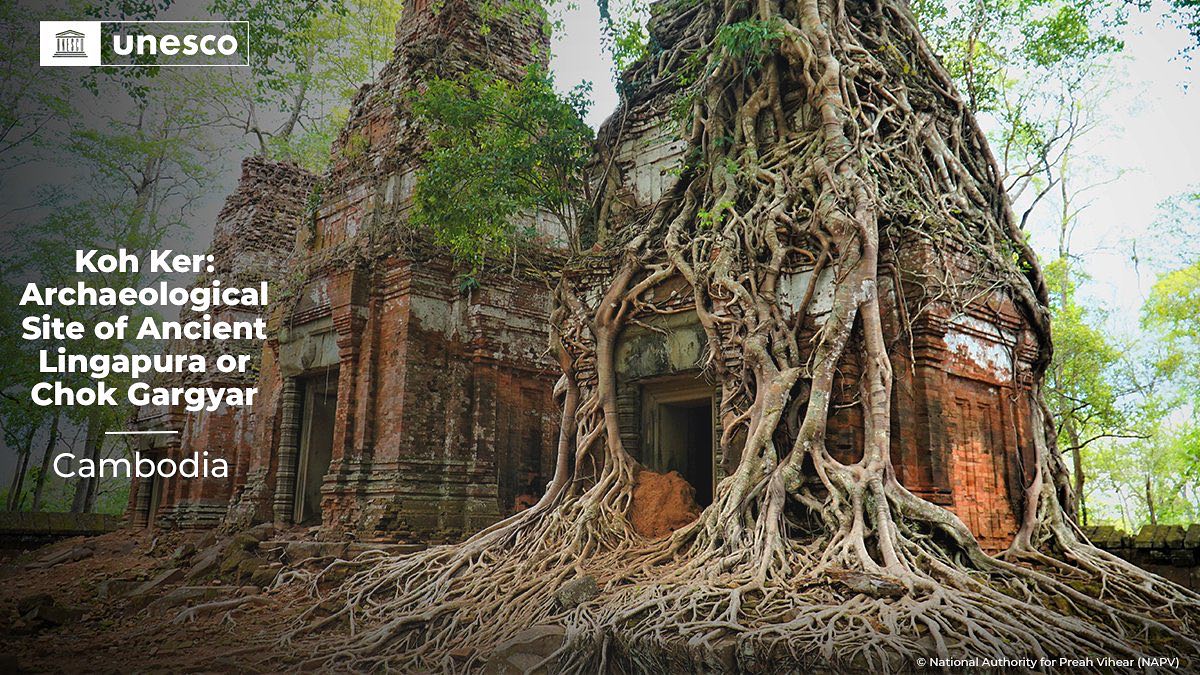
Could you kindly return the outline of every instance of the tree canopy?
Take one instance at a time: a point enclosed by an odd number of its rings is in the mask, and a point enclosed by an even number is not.
[[[483,71],[472,72],[460,80],[436,79],[412,98],[416,117],[429,127],[429,150],[424,154],[416,188],[414,224],[430,231],[476,274],[486,260],[506,256],[519,239],[538,239],[538,221],[548,220],[562,235],[543,238],[578,251],[580,221],[587,216],[587,188],[583,169],[590,156],[591,129],[582,121],[589,104],[589,89],[585,84],[560,97],[550,74],[535,65],[516,83]]]

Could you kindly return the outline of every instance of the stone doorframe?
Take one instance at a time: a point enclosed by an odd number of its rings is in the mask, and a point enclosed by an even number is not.
[[[710,448],[707,454],[709,465],[707,473],[712,478],[708,494],[715,495],[716,483],[720,480],[721,464],[718,460],[720,432],[718,412],[720,390],[695,373],[685,375],[656,379],[642,383],[639,388],[641,395],[641,446],[639,456],[644,463],[653,458],[661,460],[659,456],[662,446],[664,430],[660,407],[664,405],[705,400],[709,401],[710,429]]]

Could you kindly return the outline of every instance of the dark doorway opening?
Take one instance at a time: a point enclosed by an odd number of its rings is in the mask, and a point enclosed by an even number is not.
[[[705,507],[712,503],[715,484],[715,459],[713,397],[711,386],[690,377],[685,380],[656,383],[642,387],[646,427],[643,463],[657,472],[677,471],[695,490],[695,498],[698,505]]]
[[[157,516],[158,508],[162,498],[163,479],[160,475],[154,474],[149,480],[149,496],[147,504],[146,523],[148,527],[155,527]]]
[[[303,383],[302,423],[300,436],[294,518],[297,524],[319,524],[321,520],[321,487],[331,463],[336,410],[338,375],[336,369],[326,373],[305,379]]]

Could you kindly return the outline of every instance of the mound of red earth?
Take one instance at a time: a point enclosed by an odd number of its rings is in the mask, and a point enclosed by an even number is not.
[[[630,520],[635,530],[640,534],[649,538],[662,537],[696,520],[702,510],[695,500],[695,489],[675,470],[665,474],[642,469],[636,474]]]

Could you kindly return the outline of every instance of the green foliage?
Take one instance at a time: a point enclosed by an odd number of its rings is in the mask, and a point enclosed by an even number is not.
[[[1145,523],[1182,524],[1200,521],[1200,261],[1194,239],[1200,216],[1195,208],[1200,196],[1193,195],[1167,203],[1167,216],[1156,229],[1162,244],[1172,249],[1160,258],[1171,266],[1158,277],[1142,310],[1141,327],[1146,343],[1140,350],[1130,350],[1137,369],[1123,376],[1126,381],[1139,383],[1138,396],[1130,415],[1139,430],[1138,438],[1100,442],[1087,449],[1088,494],[1094,516],[1135,530]],[[1056,326],[1056,341],[1062,340]]]
[[[609,0],[596,0],[601,20],[602,40],[612,57],[615,71],[619,75],[640,59],[649,53],[649,36],[645,26],[646,20],[645,6],[632,0],[625,2],[614,3]]]
[[[716,36],[716,44],[728,57],[745,64],[748,71],[756,70],[765,58],[773,52],[778,43],[785,35],[784,24],[778,19],[765,20],[747,20],[721,27]]]
[[[99,488],[96,497],[93,512],[118,516],[124,514],[127,505],[131,481],[122,479],[104,480]],[[46,489],[38,511],[59,512],[68,512],[72,509],[74,485],[59,481],[51,470],[46,481]],[[40,479],[41,466],[30,466],[28,477],[23,486],[16,502],[19,510],[30,510],[35,487]],[[8,503],[11,487],[0,488],[0,503]]]
[[[1070,5],[1065,4],[1051,10],[1048,16],[1035,18],[1021,28],[1025,39],[1022,47],[1023,55],[1032,63],[1044,67],[1094,54],[1108,53],[1120,50],[1123,45],[1118,39],[1097,30],[1094,26],[1093,16],[1094,12],[1091,4]]]
[[[48,128],[70,117],[73,112],[71,93],[73,69],[40,68],[38,40],[30,37],[37,35],[38,20],[67,19],[72,8],[65,8],[62,15],[31,3],[0,2],[0,63],[6,64],[0,70],[0,172],[27,162],[35,146],[46,141],[45,132]]]
[[[343,107],[330,110],[321,118],[312,121],[288,136],[271,136],[267,143],[268,156],[281,161],[288,161],[318,174],[324,171],[329,164],[332,145],[343,128],[348,117],[348,108]]]
[[[992,112],[1004,109],[1007,89],[1011,87],[1014,79],[1037,79],[1052,72],[1056,76],[1069,76],[1069,71],[1077,65],[1121,49],[1122,45],[1112,34],[1124,19],[1124,7],[1119,4],[1094,0],[984,0],[968,3],[948,2],[944,0],[914,0],[912,7],[924,34],[962,90],[970,107],[977,112]]]
[[[1108,317],[1103,311],[1081,303],[1077,296],[1078,284],[1086,279],[1081,271],[1063,257],[1046,265],[1043,270],[1051,293],[1051,305],[1054,321],[1054,358],[1046,381],[1047,401],[1056,415],[1060,447],[1067,449],[1093,436],[1120,433],[1130,425],[1128,413],[1119,400],[1124,392],[1118,382],[1126,377],[1122,358],[1125,350],[1100,328]],[[1076,439],[1067,438],[1068,432],[1077,435]]]
[[[539,212],[551,215],[567,235],[569,245],[579,246],[575,224],[583,204],[585,189],[583,174],[593,133],[582,120],[587,110],[590,88],[585,84],[563,98],[555,92],[551,75],[535,66],[517,83],[478,70],[459,80],[434,80],[425,91],[414,95],[412,101],[417,118],[430,129],[430,144],[416,184],[414,224],[426,228],[459,259],[476,271],[486,259],[507,254],[517,240],[528,234],[519,222]]]
[[[1143,309],[1143,320],[1146,326],[1161,336],[1164,348],[1158,366],[1162,373],[1192,391],[1196,403],[1200,404],[1200,390],[1192,387],[1200,387],[1200,260],[1187,266],[1162,275],[1155,284]]]
[[[250,69],[198,69],[220,71],[191,74],[195,86],[210,90],[208,115],[212,124],[236,129],[254,139],[261,154],[277,159],[291,161],[319,173],[328,165],[330,146],[341,130],[348,111],[347,105],[359,87],[370,80],[393,53],[396,24],[402,12],[403,0],[320,0],[308,3],[294,3],[281,0],[213,0],[214,13],[251,18],[252,61]]]
[[[194,93],[173,71],[167,71],[140,82],[136,93],[101,74],[92,76],[103,85],[91,92],[82,81],[54,83],[77,106],[71,114],[47,118],[33,139],[17,148],[13,165],[5,166],[0,185],[19,178],[16,172],[24,162],[61,167],[45,185],[45,193],[5,213],[10,225],[0,264],[0,344],[7,358],[0,362],[0,424],[4,445],[17,454],[17,468],[25,468],[23,486],[14,481],[9,490],[27,507],[40,479],[59,483],[58,479],[44,474],[36,461],[51,441],[47,427],[57,428],[51,421],[59,418],[64,428],[87,429],[100,454],[122,450],[104,442],[103,431],[127,423],[128,407],[68,407],[59,409],[38,407],[29,398],[30,387],[50,377],[38,371],[40,349],[53,355],[59,346],[81,354],[118,354],[147,349],[124,340],[98,340],[89,329],[82,340],[64,342],[55,340],[27,341],[21,338],[20,323],[26,315],[47,313],[64,320],[79,321],[89,328],[112,310],[89,307],[21,307],[18,302],[27,282],[46,287],[72,285],[80,280],[94,286],[138,287],[153,280],[149,274],[117,273],[84,276],[74,273],[70,251],[79,249],[146,251],[157,247],[169,234],[178,235],[190,214],[190,207],[210,184],[212,159],[218,151],[210,142],[203,114],[195,107]],[[101,499],[110,486],[80,483],[64,489],[72,493],[81,484],[87,497],[79,502],[78,509]],[[66,374],[55,377],[71,388],[95,385],[86,374]],[[119,375],[106,380],[118,390],[129,383]],[[129,311],[135,323],[142,315]]]
[[[1138,531],[1143,524],[1188,524],[1200,522],[1200,426],[1187,424],[1175,426],[1168,425],[1149,438],[1126,443],[1099,444],[1089,449],[1087,457],[1091,473],[1087,488],[1089,501],[1093,506],[1093,521],[1116,524],[1129,531]]]
[[[646,28],[649,11],[658,11],[660,6],[649,6],[637,0],[596,0],[596,7],[600,12],[600,35],[601,41],[612,57],[613,74],[618,77],[637,61],[649,54],[652,49],[649,33]]]
[[[1157,338],[1158,349],[1154,360],[1155,374],[1164,381],[1164,390],[1171,404],[1188,414],[1192,424],[1200,425],[1200,247],[1196,243],[1196,233],[1200,227],[1200,192],[1167,203],[1167,216],[1157,229],[1164,244],[1172,250],[1163,256],[1170,265],[1156,280],[1142,311],[1142,326],[1145,332]]]
[[[348,16],[347,6],[340,0],[313,0],[299,3],[286,0],[211,0],[210,7],[214,14],[248,21],[252,48],[250,62],[255,90],[265,97],[280,92],[289,91],[298,71],[303,71],[313,55],[310,39],[320,30],[322,22],[334,22],[340,17]]]

